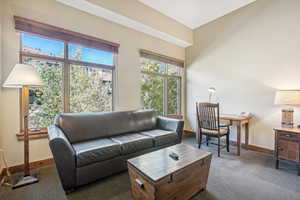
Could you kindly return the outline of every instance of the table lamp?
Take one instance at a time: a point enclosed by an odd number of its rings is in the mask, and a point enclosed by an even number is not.
[[[280,90],[276,92],[275,99],[275,105],[285,105],[289,107],[287,107],[282,109],[282,121],[281,123],[283,127],[293,127],[293,115],[294,111],[292,107],[290,106],[293,106],[300,105],[300,90]]]
[[[211,88],[208,88],[209,96],[209,103],[211,103],[212,97],[212,96],[216,91],[217,90],[213,87],[209,87]]]
[[[16,88],[22,88],[22,93],[23,113],[24,135],[24,177],[21,178],[16,185],[13,186],[13,189],[30,184],[38,182],[38,179],[35,177],[30,175],[29,154],[29,144],[28,125],[28,121],[29,99],[29,87],[41,87],[45,86],[43,82],[38,73],[34,67],[30,65],[20,64],[16,64],[12,71],[10,73],[3,85],[3,87]]]

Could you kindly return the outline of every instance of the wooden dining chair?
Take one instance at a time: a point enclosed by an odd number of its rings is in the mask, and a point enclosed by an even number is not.
[[[229,139],[230,131],[229,124],[221,124],[220,121],[219,107],[219,103],[215,104],[211,103],[196,103],[197,119],[198,129],[197,134],[198,142],[199,146],[197,147],[201,148],[202,140],[202,136],[206,134],[206,138],[207,146],[209,143],[209,137],[216,137],[218,140],[218,157],[220,157],[220,152],[221,148],[227,147],[227,152],[229,152],[229,143],[230,143]],[[226,136],[226,146],[221,146],[221,141],[220,141],[223,136]]]

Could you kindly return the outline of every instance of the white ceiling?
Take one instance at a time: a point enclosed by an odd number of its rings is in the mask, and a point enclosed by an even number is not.
[[[256,0],[138,0],[148,6],[153,8],[166,15],[187,26],[192,29],[198,28],[200,26],[214,20],[227,14],[246,5],[255,1]]]
[[[61,3],[72,7],[88,13],[92,15],[100,17],[121,25],[125,26],[152,36],[166,41],[182,47],[187,47],[192,45],[192,44],[188,42],[178,38],[172,35],[160,31],[140,22],[127,17],[120,14],[107,9],[98,5],[92,3],[86,0],[56,0],[56,1]]]

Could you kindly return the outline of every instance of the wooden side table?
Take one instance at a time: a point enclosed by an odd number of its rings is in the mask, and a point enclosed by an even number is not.
[[[297,164],[298,166],[298,176],[300,176],[300,129],[298,128],[288,128],[283,127],[279,128],[274,128],[275,134],[275,143],[274,156],[276,161],[275,166],[277,170],[279,167],[279,161],[282,160],[286,160]]]
[[[230,124],[235,124],[237,127],[237,155],[240,156],[241,150],[241,127],[244,126],[245,128],[245,147],[248,151],[249,139],[249,128],[250,118],[251,120],[252,116],[243,116],[232,114],[221,114],[219,119],[226,120],[230,121]]]

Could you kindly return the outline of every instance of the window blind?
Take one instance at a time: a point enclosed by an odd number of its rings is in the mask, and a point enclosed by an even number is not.
[[[68,30],[58,27],[38,22],[33,20],[27,19],[22,17],[14,16],[15,25],[15,29],[20,32],[30,33],[30,34],[47,37],[47,38],[54,39],[65,42],[72,43],[92,48],[110,52],[117,53],[118,52],[119,44],[99,39],[94,37],[79,33]]]
[[[181,60],[167,56],[163,55],[150,51],[142,49],[140,51],[140,56],[142,57],[151,59],[167,63],[177,66],[182,67],[184,67],[184,62],[185,61]]]

